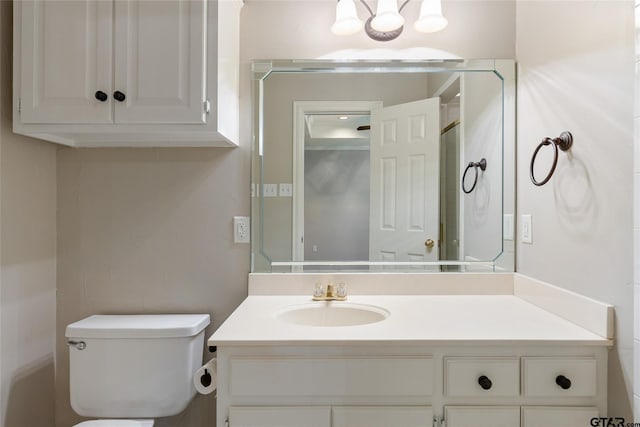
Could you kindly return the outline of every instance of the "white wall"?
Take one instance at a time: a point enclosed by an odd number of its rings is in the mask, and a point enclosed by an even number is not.
[[[54,425],[54,373],[56,285],[56,193],[55,183],[56,163],[56,146],[15,135],[11,131],[11,26],[12,2],[1,1],[0,6],[0,328],[0,370],[2,374],[0,393],[0,427],[48,427]]]
[[[633,253],[632,230],[633,148],[633,3],[629,1],[537,1],[516,3],[516,55],[519,65],[518,96],[518,213],[533,215],[533,245],[517,243],[517,271],[615,305],[616,313],[616,347],[609,355],[609,416],[631,418],[631,396],[633,372]],[[529,161],[535,146],[545,137],[555,137],[565,130],[572,131],[575,141],[570,153],[561,153],[554,177],[543,187],[534,187],[529,178]],[[548,152],[540,155],[540,167],[550,167]]]
[[[469,162],[479,162],[483,157],[488,164],[484,172],[479,168],[469,168],[464,184],[467,191],[472,187],[476,173],[478,178],[475,188],[468,194],[462,193],[463,227],[463,260],[493,260],[502,249],[502,224],[503,202],[503,172],[503,160],[504,152],[512,154],[513,150],[503,146],[502,140],[503,136],[503,113],[502,106],[503,102],[502,83],[493,73],[466,73],[461,76],[461,129],[463,145],[463,157],[460,168],[461,180]],[[513,162],[512,157],[507,157],[506,161]],[[506,143],[511,143],[511,139],[507,136]],[[515,175],[505,173],[506,177]]]

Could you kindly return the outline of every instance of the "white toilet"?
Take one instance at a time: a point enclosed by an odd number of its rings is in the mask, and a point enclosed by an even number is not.
[[[201,366],[204,341],[204,329],[211,322],[208,314],[188,314],[184,315],[95,315],[68,325],[65,331],[70,351],[70,390],[71,406],[79,415],[98,418],[99,420],[81,422],[74,427],[153,427],[155,418],[176,415],[185,409],[196,393],[193,383],[193,374]]]

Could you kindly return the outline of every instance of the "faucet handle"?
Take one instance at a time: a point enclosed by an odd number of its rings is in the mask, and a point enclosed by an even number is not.
[[[347,296],[347,289],[345,283],[339,283],[338,286],[337,296],[341,298],[343,298]]]
[[[321,283],[316,283],[315,286],[315,290],[313,296],[316,297],[323,297],[324,295],[324,291],[323,287]]]

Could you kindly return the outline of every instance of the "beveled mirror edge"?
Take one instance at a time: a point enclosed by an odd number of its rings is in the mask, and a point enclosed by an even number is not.
[[[257,190],[263,181],[262,169],[260,160],[262,156],[262,142],[263,106],[261,102],[264,80],[273,72],[288,72],[295,73],[318,72],[324,73],[329,72],[346,73],[363,71],[380,73],[393,72],[443,72],[447,71],[476,72],[494,72],[503,84],[502,187],[502,249],[498,255],[490,260],[470,260],[427,262],[418,264],[426,266],[454,265],[460,267],[459,272],[475,273],[480,272],[515,272],[515,235],[517,222],[515,217],[516,195],[515,177],[516,147],[516,61],[512,59],[471,59],[377,60],[336,60],[292,59],[290,60],[255,60],[251,62],[252,88],[252,100],[251,189],[251,273],[301,273],[304,266],[335,267],[354,266],[382,266],[387,263],[366,261],[348,262],[333,261],[319,262],[274,261],[263,251],[262,196]],[[506,214],[511,214],[512,220],[512,239],[505,239],[504,219]],[[262,257],[271,267],[271,271],[256,270],[256,257]],[[407,271],[417,263],[394,262],[394,265],[402,267],[407,264]],[[419,272],[430,274],[447,272],[439,270]],[[322,268],[321,272],[330,272],[333,270]],[[368,273],[376,273],[382,270],[373,270]]]

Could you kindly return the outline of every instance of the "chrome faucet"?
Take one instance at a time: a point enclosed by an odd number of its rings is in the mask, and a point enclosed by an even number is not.
[[[337,292],[334,285],[330,283],[326,286],[326,291],[320,283],[316,283],[316,286],[313,298],[314,301],[345,301],[347,298],[347,291],[345,283],[340,283],[339,282]]]

